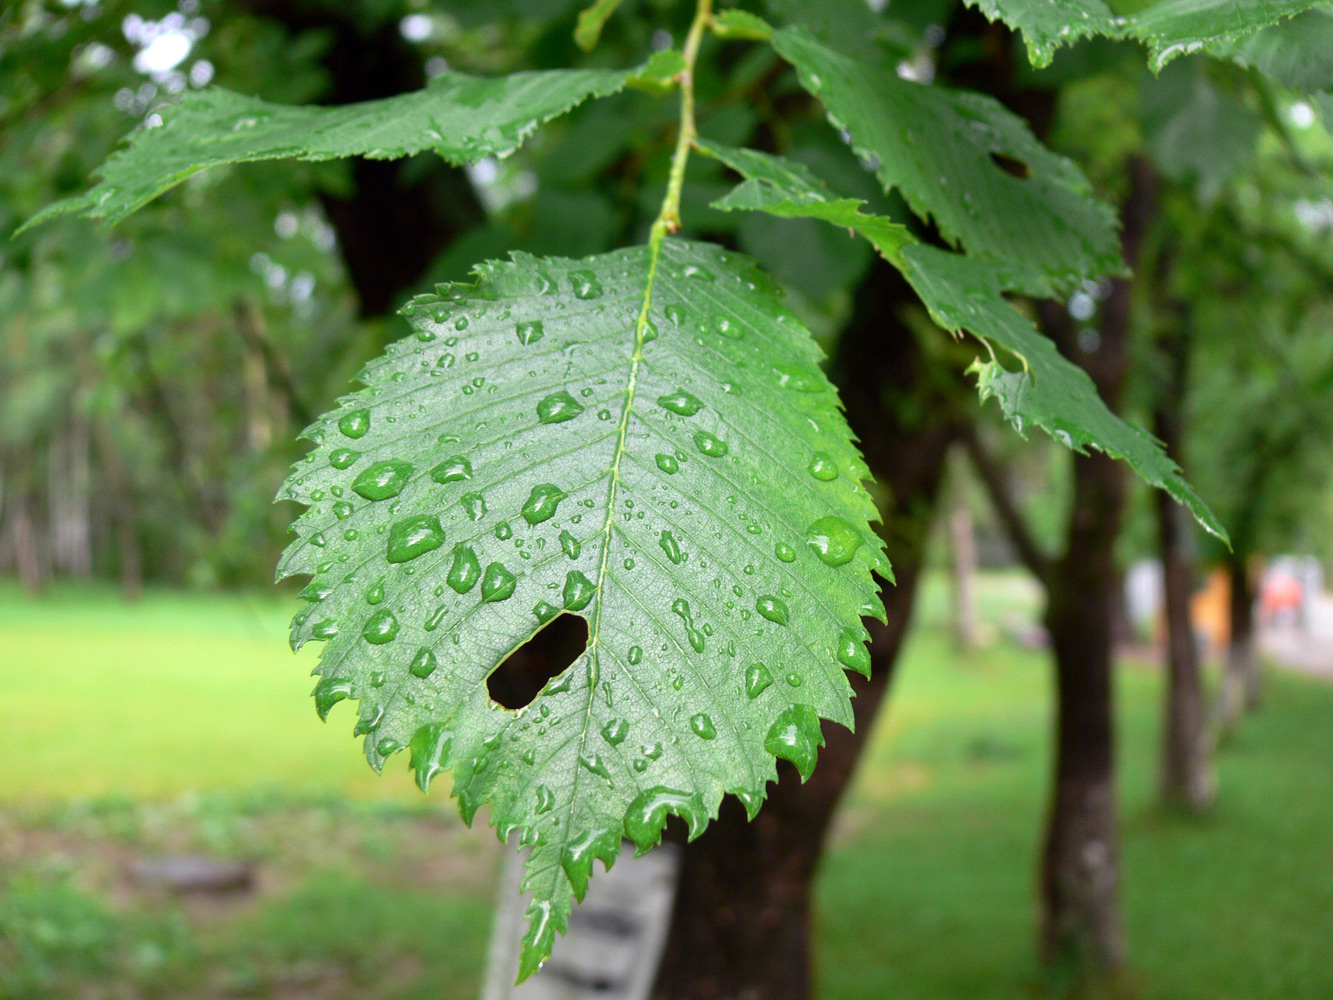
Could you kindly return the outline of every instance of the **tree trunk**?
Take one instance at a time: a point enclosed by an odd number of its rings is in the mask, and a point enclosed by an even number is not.
[[[978,644],[978,625],[975,590],[976,572],[977,566],[974,523],[971,510],[961,490],[955,489],[949,523],[953,634],[956,646],[965,653],[975,650]]]
[[[34,595],[41,591],[46,581],[39,545],[39,535],[33,514],[35,500],[29,491],[18,491],[9,504],[10,531],[15,561],[21,582],[28,593]]]
[[[1193,630],[1190,612],[1192,561],[1186,549],[1180,506],[1162,490],[1156,496],[1159,541],[1164,573],[1164,594],[1167,629],[1166,658],[1166,687],[1161,788],[1165,804],[1198,813],[1206,811],[1214,801],[1215,783],[1205,709],[1199,650]]]
[[[1207,724],[1199,649],[1194,632],[1191,611],[1193,564],[1188,529],[1182,518],[1183,510],[1166,492],[1158,490],[1155,497],[1159,547],[1163,570],[1163,585],[1167,633],[1161,790],[1164,804],[1201,814],[1211,806],[1216,791]],[[1185,313],[1169,302],[1163,311],[1171,324],[1158,341],[1167,361],[1167,374],[1155,412],[1154,430],[1168,452],[1183,466],[1183,404],[1188,385],[1190,347]]]
[[[1233,732],[1245,710],[1257,706],[1261,693],[1260,670],[1255,647],[1254,624],[1254,595],[1248,567],[1248,560],[1241,545],[1237,545],[1227,561],[1230,578],[1230,596],[1229,601],[1230,633],[1220,689],[1218,719],[1219,732],[1224,736]]]
[[[897,321],[897,309],[909,293],[896,273],[881,263],[860,290],[857,311],[843,337],[834,377],[841,382],[850,422],[860,438],[871,470],[894,499],[885,514],[884,532],[898,583],[884,592],[888,625],[870,620],[872,679],[852,675],[856,731],[825,726],[826,744],[812,778],[802,786],[794,769],[779,761],[779,776],[760,815],[751,823],[736,800],[727,797],[718,818],[698,840],[684,847],[676,903],[654,994],[655,1000],[806,1000],[811,994],[813,976],[811,886],[834,811],[851,777],[887,687],[909,622],[931,519],[942,480],[945,454],[955,431],[954,405],[939,393],[938,379],[920,377],[927,364],[911,332]],[[931,419],[917,424],[908,414],[931,413]]]

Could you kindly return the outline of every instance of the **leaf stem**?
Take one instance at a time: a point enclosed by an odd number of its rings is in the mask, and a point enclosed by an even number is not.
[[[667,234],[676,232],[680,226],[680,204],[687,162],[698,135],[695,118],[694,72],[703,35],[712,19],[714,0],[698,0],[696,13],[686,38],[683,53],[685,67],[680,74],[681,108],[680,130],[676,148],[673,154],[667,191],[660,213],[652,228],[651,241],[658,244]]]

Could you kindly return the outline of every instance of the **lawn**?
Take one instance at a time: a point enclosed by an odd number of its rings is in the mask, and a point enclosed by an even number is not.
[[[376,779],[350,736],[352,713],[341,706],[320,726],[308,700],[313,651],[292,657],[283,641],[290,603],[270,597],[152,594],[130,607],[102,589],[60,588],[39,602],[0,589],[0,750],[7,765],[0,783],[0,998],[118,997],[459,999],[476,996],[499,849],[487,832],[464,829],[441,796],[420,797],[401,765]],[[857,782],[820,880],[822,981],[829,1000],[1030,1000],[1053,991],[1031,956],[1037,831],[1046,785],[1050,674],[1042,654],[1021,650],[1002,637],[965,661],[955,656],[942,629],[942,590],[935,582]],[[1120,674],[1124,895],[1133,970],[1127,995],[1144,1000],[1326,1000],[1333,995],[1333,685],[1275,676],[1267,703],[1220,755],[1220,805],[1206,821],[1161,814],[1152,800],[1160,692],[1156,670],[1128,663]],[[256,889],[224,896],[175,898],[145,887],[131,876],[137,861],[163,853],[196,851],[254,863]],[[1031,613],[1031,596],[1011,576],[986,580],[982,606],[996,623]]]

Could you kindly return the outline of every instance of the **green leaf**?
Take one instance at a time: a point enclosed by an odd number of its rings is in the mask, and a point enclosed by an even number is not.
[[[657,842],[667,813],[680,814],[697,834],[730,791],[756,811],[780,754],[809,773],[821,718],[853,723],[844,667],[868,668],[860,616],[883,614],[870,570],[888,574],[860,459],[809,332],[750,260],[705,244],[668,240],[582,260],[516,257],[479,268],[480,281],[414,299],[404,310],[416,332],[363,372],[366,385],[306,432],[318,445],[289,478],[284,496],[307,504],[279,574],[313,574],[292,643],[326,638],[315,696],[322,715],[340,698],[360,699],[359,724],[372,765],[407,747],[421,785],[448,769],[465,818],[487,802],[500,836],[532,846],[523,888],[533,895],[522,966],[526,975],[548,953],[597,857],[609,865],[624,834],[645,850]],[[488,699],[487,677],[561,609],[587,621],[588,648],[524,709],[507,711]]]
[[[1308,11],[1242,38],[1208,45],[1208,53],[1254,69],[1295,90],[1307,92],[1314,92],[1333,87],[1333,12],[1326,8]]]
[[[932,218],[945,239],[965,247],[971,256],[1006,262],[1026,273],[1025,285],[1032,291],[1048,295],[1084,279],[1122,269],[1113,210],[1092,198],[1089,183],[1071,162],[1040,145],[1020,119],[986,96],[905,81],[893,74],[862,65],[818,43],[798,29],[782,29],[774,34],[775,49],[797,68],[803,86],[823,101],[835,126],[848,130],[858,155],[876,162],[876,174],[887,188],[898,188],[917,215]]]
[[[605,25],[621,4],[622,0],[596,0],[592,5],[580,12],[574,35],[576,43],[586,52],[595,48]]]
[[[907,228],[884,217],[862,212],[865,202],[861,199],[833,197],[825,185],[801,163],[754,150],[738,149],[700,140],[699,147],[702,152],[723,162],[748,179],[729,194],[713,202],[712,207],[726,211],[739,210],[762,211],[783,218],[816,218],[854,231],[867,239],[887,258],[896,260],[900,248],[914,239]]]
[[[84,194],[52,204],[24,224],[23,230],[60,214],[75,212],[114,224],[191,175],[214,166],[269,159],[324,160],[360,156],[376,159],[400,158],[432,149],[451,163],[459,164],[511,153],[542,124],[590,98],[603,97],[621,90],[638,70],[556,70],[485,79],[451,72],[436,78],[423,90],[390,98],[337,107],[282,106],[217,88],[187,93],[178,105],[162,112],[163,125],[133,132],[128,146],[112,155],[102,167],[98,183]]]
[[[1080,39],[1097,35],[1116,36],[1119,32],[1116,16],[1104,0],[966,0],[968,5],[977,8],[991,20],[1002,20],[1022,33],[1033,66],[1042,67],[1048,65],[1059,47],[1072,44]]]
[[[713,34],[725,39],[747,40],[767,42],[771,40],[773,29],[766,21],[754,14],[741,10],[729,9],[715,14],[712,21]]]
[[[1154,71],[1159,71],[1173,58],[1242,37],[1313,8],[1328,8],[1327,0],[1162,0],[1131,18],[1128,24],[1128,33],[1146,43],[1150,51],[1150,63]]]
[[[1188,508],[1202,526],[1226,542],[1226,530],[1182,476],[1179,469],[1151,435],[1121,419],[1105,406],[1087,373],[1062,356],[1053,343],[1004,299],[1005,278],[995,267],[932,247],[917,244],[902,251],[907,265],[904,273],[938,324],[951,332],[969,331],[992,346],[1002,348],[1020,360],[1021,366],[1013,370],[994,360],[977,364],[982,398],[995,397],[1006,417],[1020,433],[1035,425],[1080,454],[1092,447],[1127,462],[1144,481],[1167,492]]]

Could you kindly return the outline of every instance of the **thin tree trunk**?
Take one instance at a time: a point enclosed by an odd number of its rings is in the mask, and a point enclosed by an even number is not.
[[[1232,733],[1246,709],[1256,706],[1261,688],[1254,632],[1254,597],[1245,552],[1238,543],[1228,560],[1230,579],[1230,633],[1220,689],[1218,719],[1219,731],[1223,737]]]
[[[961,490],[955,488],[949,523],[953,634],[956,645],[964,653],[974,651],[978,644],[978,622],[975,589],[977,564],[974,523],[971,510]]]
[[[871,469],[893,498],[883,529],[898,585],[884,589],[888,625],[866,619],[871,635],[871,680],[852,675],[856,732],[826,725],[826,744],[812,778],[804,786],[786,762],[779,761],[780,782],[770,788],[765,807],[753,822],[730,796],[704,835],[684,848],[676,904],[654,994],[655,1000],[805,1000],[813,994],[811,885],[835,809],[851,777],[889,683],[909,623],[929,527],[940,488],[949,441],[955,435],[954,408],[939,392],[937,380],[918,377],[926,364],[912,333],[897,322],[896,309],[908,292],[896,274],[881,264],[860,290],[856,315],[843,337],[837,369],[853,430],[858,434]],[[902,415],[931,411],[937,418],[921,423]],[[919,401],[915,406],[899,405],[909,397]]]
[[[16,564],[21,582],[29,594],[38,594],[43,588],[46,581],[39,545],[39,537],[33,513],[35,500],[29,491],[18,491],[9,503],[9,513],[11,528],[11,539]]]
[[[1167,630],[1161,789],[1164,804],[1202,814],[1211,806],[1216,792],[1205,706],[1200,654],[1194,631],[1191,610],[1193,563],[1187,528],[1182,518],[1183,510],[1166,492],[1158,490],[1155,497],[1159,550],[1163,567],[1164,599]],[[1168,373],[1155,411],[1155,431],[1168,453],[1183,465],[1183,406],[1189,375],[1189,350],[1188,331],[1182,311],[1168,307],[1167,314],[1176,320],[1159,341],[1168,361]]]

